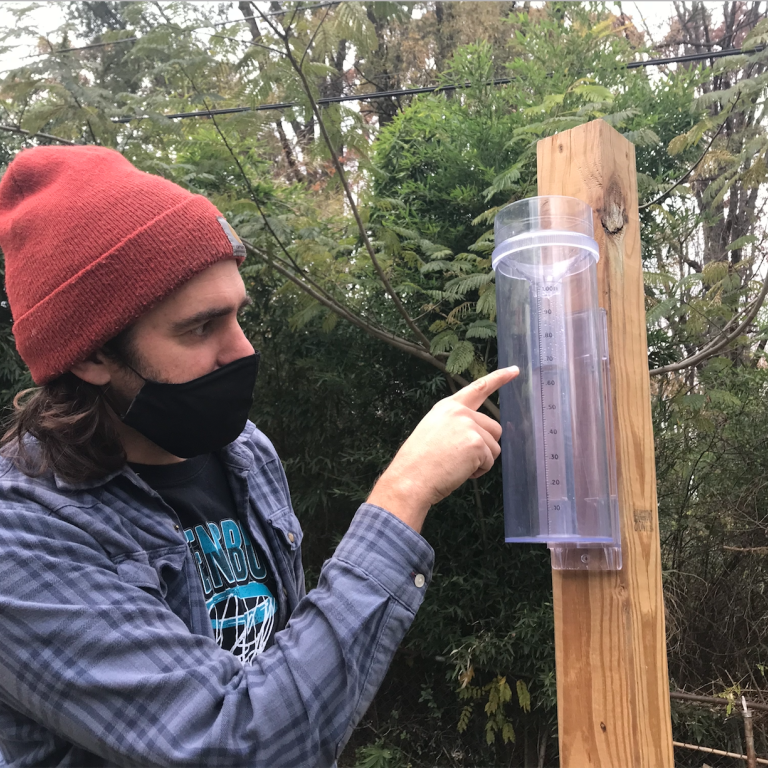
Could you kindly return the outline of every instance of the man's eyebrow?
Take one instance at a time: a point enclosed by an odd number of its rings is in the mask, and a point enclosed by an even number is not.
[[[234,312],[238,313],[244,308],[253,304],[252,299],[246,295],[237,308],[235,308],[231,305],[208,308],[182,320],[173,323],[170,330],[174,333],[181,333],[196,326],[215,319],[229,315]]]

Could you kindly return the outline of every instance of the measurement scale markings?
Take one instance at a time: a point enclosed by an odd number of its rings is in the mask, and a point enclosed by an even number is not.
[[[563,342],[558,324],[562,314],[557,311],[557,298],[560,286],[554,282],[543,286],[537,293],[537,306],[538,310],[540,394],[541,394],[544,459],[544,468],[547,508],[550,513],[561,512],[563,502],[567,497],[567,488],[564,467],[564,439],[562,427],[561,398],[561,373],[559,359],[564,350],[557,349]]]

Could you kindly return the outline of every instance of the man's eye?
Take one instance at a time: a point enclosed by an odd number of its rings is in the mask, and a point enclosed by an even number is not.
[[[210,328],[210,322],[206,322],[199,326],[198,326],[190,331],[193,336],[200,337],[204,337],[209,332]]]

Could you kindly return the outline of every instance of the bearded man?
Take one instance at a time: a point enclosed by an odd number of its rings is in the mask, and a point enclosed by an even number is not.
[[[331,766],[370,703],[431,581],[433,551],[419,533],[428,509],[467,479],[488,472],[499,452],[500,425],[476,410],[488,395],[516,374],[500,370],[440,403],[422,420],[382,475],[322,571],[317,588],[306,594],[301,561],[302,530],[292,510],[285,473],[271,443],[248,419],[259,358],[238,324],[238,314],[249,302],[238,268],[246,251],[230,225],[207,199],[138,169],[114,150],[97,147],[40,147],[20,152],[0,180],[0,236],[16,345],[39,388],[21,395],[3,443],[0,478],[0,743],[5,762],[14,766]]]

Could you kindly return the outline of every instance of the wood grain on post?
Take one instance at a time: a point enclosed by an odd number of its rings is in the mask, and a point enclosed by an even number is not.
[[[597,120],[538,142],[538,194],[578,197],[593,208],[595,237],[599,245],[598,288],[601,305],[607,312],[623,557],[623,570],[616,572],[553,571],[554,612],[560,758],[562,768],[672,768],[674,762],[671,728],[649,378],[634,146],[605,122]]]

